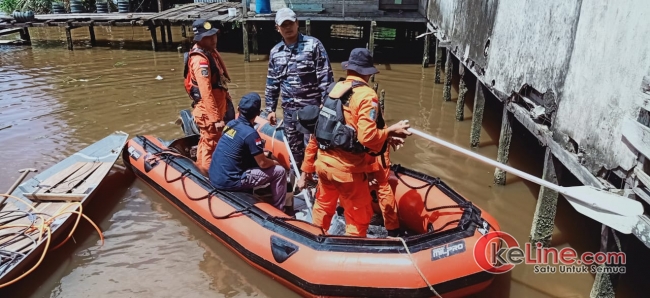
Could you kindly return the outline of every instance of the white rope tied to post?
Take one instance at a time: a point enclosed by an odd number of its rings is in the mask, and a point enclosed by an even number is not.
[[[406,250],[407,254],[413,265],[416,269],[421,277],[427,285],[428,287],[437,297],[442,298],[442,296],[434,289],[418,266],[413,258],[411,253],[405,241],[402,237],[392,237],[388,236],[387,238],[395,239],[399,239],[403,245]]]

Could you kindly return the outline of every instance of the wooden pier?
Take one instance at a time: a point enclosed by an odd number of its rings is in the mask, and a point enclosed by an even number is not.
[[[182,48],[191,43],[187,28],[197,19],[206,19],[227,33],[228,46],[232,47],[234,40],[238,46],[238,51],[243,52],[245,62],[250,60],[251,44],[255,53],[258,49],[258,45],[265,46],[264,51],[270,50],[269,45],[277,42],[274,26],[275,12],[280,8],[290,6],[296,12],[303,33],[315,36],[322,40],[330,39],[333,47],[340,48],[352,45],[356,47],[369,47],[373,52],[388,42],[384,41],[377,42],[375,39],[383,25],[395,31],[393,43],[400,44],[411,49],[411,45],[403,42],[422,43],[415,36],[426,31],[426,19],[419,10],[407,9],[413,5],[405,6],[405,10],[381,10],[377,0],[340,1],[297,0],[290,4],[277,0],[271,0],[272,12],[267,14],[258,14],[254,13],[255,1],[251,1],[250,6],[243,5],[245,1],[239,2],[199,3],[184,4],[158,13],[108,13],[52,14],[36,15],[30,22],[19,22],[8,16],[0,16],[0,30],[6,29],[11,31],[0,31],[0,35],[20,33],[22,38],[11,43],[30,43],[29,27],[65,27],[68,49],[73,50],[71,30],[84,27],[88,28],[91,47],[96,45],[94,30],[95,26],[108,26],[129,27],[133,26],[146,27],[151,35],[152,50],[157,51],[162,47],[169,49],[172,44],[172,26],[180,26],[183,40]],[[343,40],[335,34],[336,29],[330,28],[338,26],[354,26],[359,33],[357,37],[344,37],[346,44],[342,45]],[[390,53],[384,53],[386,57],[395,56]],[[389,50],[396,45],[388,45]],[[426,60],[429,53],[425,49]],[[232,14],[233,7],[237,13]],[[417,49],[421,51],[420,45]]]

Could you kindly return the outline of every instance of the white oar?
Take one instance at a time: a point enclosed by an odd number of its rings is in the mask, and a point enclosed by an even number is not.
[[[552,189],[562,194],[579,212],[588,209],[594,212],[582,213],[597,220],[602,217],[604,219],[610,221],[621,216],[611,218],[604,215],[622,215],[622,217],[632,217],[637,221],[637,216],[643,214],[643,207],[640,202],[589,186],[563,187],[508,166],[490,159],[468,150],[429,135],[415,129],[409,127],[409,131],[426,139],[470,156],[527,180]]]
[[[290,158],[290,162],[292,166],[297,179],[300,179],[301,173],[298,168],[293,154],[289,145],[289,143],[286,137],[286,130],[284,130],[284,127],[282,123],[278,123],[278,130],[281,126],[283,130],[282,134],[283,138],[283,142],[285,145]],[[307,189],[303,189],[302,192],[305,192],[305,200],[309,214],[310,218],[314,218],[312,216],[312,206],[311,204],[309,190]]]

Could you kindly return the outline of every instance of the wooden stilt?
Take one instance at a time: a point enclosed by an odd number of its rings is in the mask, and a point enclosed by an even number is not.
[[[72,27],[71,26],[67,26],[66,28],[65,26],[66,35],[68,50],[73,50],[73,43],[71,35],[71,31]]]
[[[431,35],[427,35],[425,36],[424,45],[423,55],[422,66],[424,68],[428,68],[429,64],[429,55],[430,43],[430,39]]]
[[[169,46],[173,45],[172,37],[171,24],[167,24],[166,26],[167,36],[167,40]]]
[[[163,46],[163,47],[167,48],[168,43],[167,45],[165,30],[165,25],[160,25],[161,43]]]
[[[484,110],[485,100],[485,95],[488,91],[477,78],[476,84],[476,88],[474,105],[474,109],[472,119],[472,123],[470,133],[470,146],[474,148],[479,146],[482,122]]]
[[[248,33],[248,24],[246,20],[245,20],[243,21],[242,22],[243,44],[244,54],[244,61],[246,62],[250,62],[249,42]]]
[[[376,27],[376,21],[371,21],[369,37],[369,44],[368,49],[373,56],[374,56],[374,34]]]
[[[91,23],[89,27],[90,42],[92,47],[96,46],[96,39],[94,29],[94,25],[92,20]]]
[[[598,265],[599,270],[596,274],[590,295],[590,297],[615,297],[615,291],[620,275],[619,273],[609,273],[608,267],[614,267],[625,266],[625,264],[610,264],[606,265]],[[604,225],[603,224],[601,231],[601,243],[600,252],[604,253],[613,252],[622,253],[624,244],[628,241],[622,242],[616,231]],[[615,260],[608,259],[608,261],[621,262],[618,258]]]
[[[181,26],[181,35],[184,39],[185,38],[187,37],[186,28],[184,24],[182,25]]]
[[[307,35],[311,35],[311,30],[310,19],[307,19],[305,22],[306,26],[305,30]]]
[[[504,164],[507,164],[508,160],[512,134],[512,114],[508,112],[507,107],[507,102],[504,102],[502,122],[499,142],[498,151],[497,161]],[[494,178],[495,184],[501,185],[505,185],[506,179],[506,172],[501,169],[497,168],[494,174]]]
[[[384,110],[385,112],[385,91],[383,88],[380,93],[379,101],[380,107],[383,113]]]
[[[453,75],[452,73],[453,69],[452,56],[448,48],[447,51],[445,69],[445,81],[443,91],[443,100],[446,101],[451,101],[451,88]]]
[[[456,120],[459,121],[463,121],[464,119],[464,105],[465,97],[467,90],[467,86],[465,80],[465,68],[461,63],[460,68],[460,73],[459,92],[457,101],[456,112]]]
[[[557,208],[558,192],[547,187],[541,186],[539,192],[538,198],[530,234],[530,242],[534,244],[539,242],[545,247],[549,247],[552,239],[554,224]],[[562,166],[554,157],[549,147],[546,147],[544,166],[542,175],[542,179],[558,185],[561,178],[561,172]]]
[[[158,12],[162,12],[164,10],[163,7],[163,0],[157,0],[158,6]]]
[[[437,38],[436,41],[436,52],[435,57],[436,61],[435,70],[435,82],[433,82],[437,84],[441,83],[440,77],[440,73],[442,68],[443,49],[440,46],[440,42]]]
[[[25,27],[21,28],[21,31],[19,31],[20,37],[22,40],[27,41],[31,41],[31,39],[28,27]]]
[[[149,30],[151,35],[152,43],[152,49],[153,51],[157,51],[157,40],[156,27],[155,25],[153,26],[149,26]]]

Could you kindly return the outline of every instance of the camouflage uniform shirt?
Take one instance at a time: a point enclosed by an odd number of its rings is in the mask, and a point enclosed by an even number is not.
[[[288,47],[284,42],[278,43],[270,52],[268,73],[265,94],[266,112],[276,112],[278,98],[282,92],[282,109],[295,110],[307,105],[320,105],[322,98],[326,93],[328,86],[333,80],[333,72],[325,48],[318,39],[299,33],[297,44]]]

